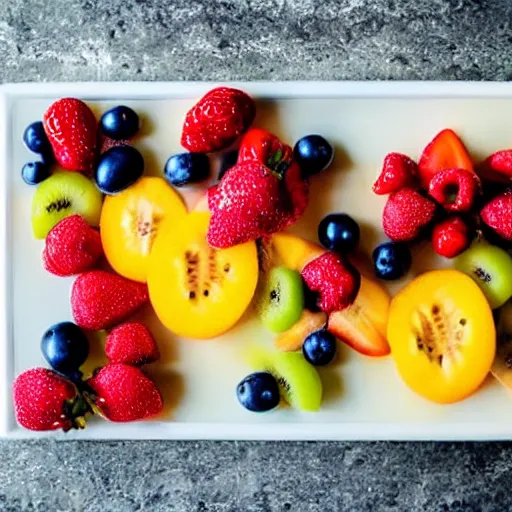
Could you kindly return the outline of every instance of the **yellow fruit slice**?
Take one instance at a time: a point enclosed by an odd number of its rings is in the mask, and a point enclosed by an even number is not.
[[[496,334],[492,312],[485,296],[476,283],[468,276],[455,270],[435,270],[421,275],[411,282],[392,299],[387,332],[393,358],[401,376],[411,389],[429,400],[440,403],[451,403],[464,399],[478,389],[488,374],[495,356],[496,346]]]
[[[159,226],[163,220],[169,217],[173,223],[179,224],[187,216],[186,208],[180,196],[167,183],[164,179],[157,177],[143,177],[132,186],[116,195],[106,197],[102,209],[100,223],[101,238],[105,255],[109,263],[115,271],[126,278],[145,283],[147,277],[149,257]]]
[[[317,244],[288,233],[278,233],[273,235],[271,240],[272,248],[275,252],[281,263],[291,269],[301,272],[306,265],[314,259],[325,253],[326,249]]]
[[[205,240],[211,214],[203,212],[192,212],[178,224],[169,219],[162,224],[155,241],[150,259],[148,281],[150,299],[157,315],[163,324],[174,333],[188,338],[207,339],[220,335],[235,325],[250,304],[256,288],[258,277],[258,260],[255,242],[251,242],[220,250],[212,249]]]

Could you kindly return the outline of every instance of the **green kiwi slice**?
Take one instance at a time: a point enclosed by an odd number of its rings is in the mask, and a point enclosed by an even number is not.
[[[250,355],[249,362],[255,369],[271,373],[275,378],[279,385],[281,397],[293,407],[303,411],[314,412],[319,410],[322,402],[322,383],[319,375],[315,367],[308,363],[300,351],[294,352],[274,352],[261,349],[255,349]]]
[[[455,261],[455,268],[465,273],[469,276],[479,285],[486,297],[492,309],[502,306],[512,295],[512,257],[504,250],[496,246],[490,245],[484,242],[478,242],[458,256]]]
[[[93,182],[78,172],[57,172],[41,183],[36,190],[32,202],[32,226],[34,236],[39,239],[45,238],[49,231],[61,220],[73,214],[79,214],[92,226],[99,226],[102,203],[102,194],[95,186]]]
[[[267,329],[278,334],[291,328],[300,318],[304,307],[304,293],[301,275],[297,272],[284,266],[271,268],[266,277],[266,281],[260,301],[259,308],[260,319]]]

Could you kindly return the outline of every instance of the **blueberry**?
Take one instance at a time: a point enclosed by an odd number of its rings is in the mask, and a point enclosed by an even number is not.
[[[318,237],[321,244],[326,248],[343,254],[347,254],[353,251],[358,245],[360,237],[360,229],[358,224],[348,215],[340,213],[327,215],[320,223],[318,227]]]
[[[25,164],[22,169],[21,174],[22,174],[22,178],[27,184],[31,185],[35,185],[43,181],[50,176],[50,169],[46,164],[42,162],[34,161]]]
[[[309,363],[315,366],[324,366],[330,363],[334,358],[336,351],[337,342],[335,337],[325,329],[321,329],[310,334],[305,339],[302,347],[302,351],[305,358]]]
[[[115,194],[125,189],[134,183],[142,176],[144,169],[144,160],[140,152],[133,147],[125,145],[112,147],[101,155],[94,176],[95,181],[99,189],[106,194]]]
[[[171,156],[168,160],[165,166],[164,173],[165,177],[170,184],[178,187],[201,182],[208,178],[210,173],[210,165],[208,156],[203,153],[182,153]]]
[[[228,170],[236,164],[238,157],[238,151],[234,150],[226,153],[222,156],[221,164],[219,172],[218,179],[220,181]]]
[[[100,126],[103,133],[108,137],[115,140],[129,139],[137,133],[139,129],[139,117],[135,111],[126,106],[118,106],[104,113],[100,121]]]
[[[52,155],[52,149],[43,127],[43,123],[39,121],[31,124],[26,128],[23,136],[23,140],[28,149],[35,153],[47,155]]]
[[[50,366],[56,371],[73,379],[80,378],[79,368],[87,359],[89,351],[89,346],[88,339],[80,328],[72,322],[61,322],[50,327],[44,334],[41,343],[42,354]]]
[[[326,139],[319,135],[309,135],[300,139],[296,144],[294,148],[294,152],[295,158],[305,176],[311,176],[319,173],[327,168],[331,163],[333,159],[334,153],[333,147]]]
[[[272,374],[264,372],[257,372],[245,377],[238,385],[236,390],[238,399],[242,406],[251,411],[256,412],[263,412],[268,411],[277,407],[280,401],[280,395],[278,383]]]
[[[374,269],[378,278],[385,280],[395,280],[400,278],[406,274],[409,270],[412,262],[412,257],[409,248],[403,244],[392,242],[388,242],[380,245],[374,249],[372,256],[374,264]]]

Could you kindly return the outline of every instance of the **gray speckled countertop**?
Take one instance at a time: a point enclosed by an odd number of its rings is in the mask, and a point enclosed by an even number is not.
[[[421,79],[512,80],[512,2],[503,0],[219,0],[0,0],[0,65],[2,81],[140,80],[363,79]],[[0,442],[0,511],[86,511],[273,512],[396,511],[508,511],[512,473],[512,446],[508,443],[477,444],[389,443],[345,443],[83,442],[57,443],[52,441],[12,442]]]

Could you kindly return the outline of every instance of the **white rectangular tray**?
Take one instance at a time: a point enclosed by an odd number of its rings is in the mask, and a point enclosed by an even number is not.
[[[321,373],[327,389],[325,403],[319,413],[302,413],[289,408],[258,416],[239,407],[234,394],[236,383],[250,371],[239,356],[244,344],[268,335],[252,321],[242,325],[226,336],[212,342],[193,342],[176,339],[152,320],[164,361],[148,369],[164,388],[164,397],[172,397],[172,415],[159,421],[119,424],[94,419],[84,431],[44,434],[66,439],[254,439],[439,440],[512,439],[512,403],[505,389],[490,378],[479,392],[464,402],[448,406],[432,405],[410,392],[397,376],[391,359],[371,360],[342,345],[340,363]],[[371,194],[371,185],[387,152],[400,151],[417,158],[424,145],[440,130],[449,126],[459,133],[477,161],[495,150],[512,146],[512,83],[389,83],[355,82],[289,83],[235,83],[258,101],[258,125],[277,133],[292,145],[302,134],[321,133],[336,145],[337,157],[331,170],[313,179],[311,205],[295,231],[314,240],[317,222],[330,211],[346,211],[362,224],[363,247],[367,254],[384,238],[380,228],[380,215],[384,200]],[[0,280],[4,285],[0,306],[0,324],[3,329],[0,341],[0,436],[13,437],[38,436],[16,426],[11,399],[11,386],[14,376],[30,367],[44,364],[39,348],[40,336],[51,323],[70,319],[69,292],[72,280],[50,276],[40,267],[42,242],[32,239],[30,224],[31,189],[19,178],[22,165],[33,157],[22,144],[23,129],[32,121],[39,119],[52,100],[69,95],[87,100],[98,114],[108,106],[122,103],[133,106],[143,117],[144,128],[135,145],[144,153],[149,174],[160,174],[168,156],[180,150],[179,137],[184,113],[198,97],[216,84],[208,83],[73,83],[67,84],[17,84],[1,86],[0,158],[4,182],[0,190],[4,229],[1,233]],[[439,264],[425,248],[415,259],[413,274]]]

